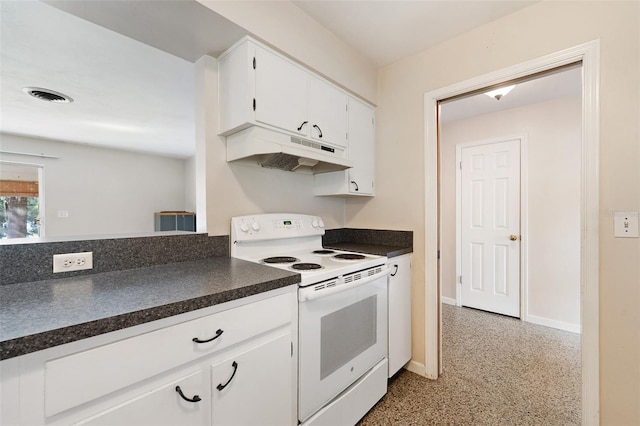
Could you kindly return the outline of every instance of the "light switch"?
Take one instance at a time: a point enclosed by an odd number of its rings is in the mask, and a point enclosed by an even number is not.
[[[614,218],[614,237],[633,238],[639,238],[638,225],[638,212],[632,211],[624,211],[622,212],[613,212]]]

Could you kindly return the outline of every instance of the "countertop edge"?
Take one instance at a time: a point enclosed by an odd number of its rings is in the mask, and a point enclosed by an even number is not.
[[[300,283],[300,275],[280,278],[254,284],[243,287],[176,302],[135,311],[42,332],[10,339],[0,342],[0,361],[5,360],[61,345],[163,319],[236,300]]]

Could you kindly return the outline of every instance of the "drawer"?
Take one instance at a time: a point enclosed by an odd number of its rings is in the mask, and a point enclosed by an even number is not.
[[[252,337],[292,322],[293,300],[289,293],[270,298],[123,340],[49,361],[45,363],[45,412],[47,417],[103,396],[150,377],[229,347]],[[218,337],[206,343],[196,343],[192,339],[209,340],[218,333]]]

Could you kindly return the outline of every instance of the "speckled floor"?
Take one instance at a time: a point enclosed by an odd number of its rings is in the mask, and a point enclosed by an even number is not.
[[[466,308],[443,305],[443,349],[444,371],[438,381],[431,381],[403,369],[390,381],[387,395],[360,421],[361,426],[384,425],[579,425],[581,421],[581,388],[580,335],[535,325],[511,318]]]

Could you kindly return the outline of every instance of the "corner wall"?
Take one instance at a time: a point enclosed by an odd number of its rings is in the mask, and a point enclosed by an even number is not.
[[[346,227],[394,228],[400,226],[414,231],[414,272],[412,281],[414,362],[424,363],[424,194],[424,93],[597,39],[601,47],[600,116],[601,143],[600,152],[600,391],[601,423],[607,425],[625,425],[640,424],[640,299],[640,240],[614,238],[611,211],[622,210],[640,210],[640,125],[640,3],[611,1],[579,2],[543,1],[381,69],[379,73],[377,123],[377,196],[369,202],[348,199],[346,207]]]

